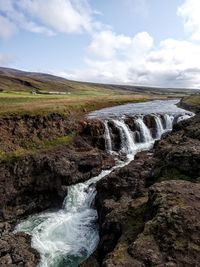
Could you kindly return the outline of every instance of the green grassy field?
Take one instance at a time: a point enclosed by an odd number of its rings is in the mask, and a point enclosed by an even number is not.
[[[121,86],[97,84],[84,83],[66,80],[58,77],[42,74],[26,73],[14,70],[10,70],[2,71],[0,67],[0,117],[6,117],[12,115],[22,115],[26,114],[33,115],[48,115],[52,113],[57,113],[63,115],[69,119],[75,121],[81,117],[92,111],[107,107],[129,103],[134,103],[147,101],[156,99],[179,98],[185,95],[182,91],[164,90],[153,88],[133,87],[129,88],[125,86]],[[38,153],[43,150],[48,150],[61,145],[67,145],[73,142],[74,135],[69,134],[62,136],[50,136],[48,140],[36,137],[32,139],[22,140],[16,144],[11,141],[5,135],[0,144],[0,161],[11,161],[27,155]],[[200,101],[200,96],[186,98],[187,101],[192,101],[193,104],[199,105]],[[63,94],[56,94],[60,92]],[[56,92],[53,94],[50,92]],[[7,145],[5,146],[6,141]]]
[[[169,89],[137,86],[100,84],[72,81],[59,77],[46,74],[26,72],[12,69],[0,68],[0,116],[11,114],[23,114],[27,113],[36,114],[47,114],[53,112],[63,113],[67,114],[73,112],[78,114],[82,114],[93,110],[131,102],[140,102],[153,99],[158,99],[170,97],[182,97],[186,92],[185,90]],[[66,93],[61,95],[55,94],[51,94],[49,92]]]
[[[193,96],[185,97],[183,100],[183,102],[194,107],[194,108],[197,107],[195,108],[200,108],[200,95],[191,95]]]
[[[113,92],[92,91],[82,92],[76,92],[69,95],[58,95],[38,94],[34,95],[28,92],[11,92],[0,92],[0,115],[13,114],[46,114],[54,112],[67,114],[72,112],[76,112],[80,114],[85,113],[97,109],[105,107],[133,102],[141,102],[157,98],[157,97],[149,95],[130,94],[125,94]]]

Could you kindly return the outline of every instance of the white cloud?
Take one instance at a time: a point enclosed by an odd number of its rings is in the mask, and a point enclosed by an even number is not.
[[[198,0],[185,0],[185,1],[178,9],[177,13],[183,20],[184,26],[187,32],[189,32],[189,34],[192,34],[192,39],[200,41],[200,18],[199,14],[200,6],[200,1]]]
[[[41,0],[37,0],[33,1],[29,0],[21,0],[19,5],[23,11],[27,12],[32,18],[37,20],[43,25],[57,32],[68,33],[75,32],[79,32],[83,30],[87,31],[91,30],[91,16],[89,7],[87,8],[83,1],[79,0],[80,1],[60,0],[47,0],[49,1]]]
[[[7,39],[8,38],[12,36],[16,31],[16,28],[14,24],[8,19],[0,15],[0,39],[3,38]]]
[[[131,38],[123,35],[117,35],[111,31],[103,31],[99,33],[96,33],[93,37],[93,39],[88,49],[88,52],[93,54],[98,57],[109,58],[111,58],[115,56],[116,52],[121,52],[127,49],[128,45],[129,47],[132,41]]]
[[[89,51],[88,58],[86,60],[87,68],[70,73],[68,72],[62,75],[68,78],[89,81],[110,83],[133,84],[149,85],[171,87],[200,87],[200,69],[199,65],[200,59],[200,46],[189,41],[180,41],[173,39],[168,39],[161,41],[157,47],[153,44],[153,39],[148,33],[144,32],[139,33],[132,37],[123,35],[118,35],[110,31],[108,32],[102,32],[94,37],[89,47]]]
[[[93,39],[88,49],[88,51],[90,54],[101,58],[110,59],[117,57],[118,57],[122,58],[127,57],[127,52],[129,56],[137,56],[142,53],[142,54],[146,52],[152,47],[153,43],[153,39],[147,32],[143,32],[139,33],[132,38],[128,36],[122,35],[118,35],[110,30],[111,31],[103,31],[99,33],[96,33],[93,37]]]
[[[87,0],[17,0],[19,1],[11,0],[0,0],[0,11],[2,14],[0,24],[0,37],[6,37],[11,35],[17,28],[37,33],[44,33],[50,35],[58,33],[79,33],[85,31],[92,32],[94,27],[101,27],[101,23],[93,21],[93,12],[88,4]],[[7,21],[7,25],[6,27],[8,32],[9,33],[5,34],[2,26],[6,23]],[[9,30],[13,25],[13,31]]]

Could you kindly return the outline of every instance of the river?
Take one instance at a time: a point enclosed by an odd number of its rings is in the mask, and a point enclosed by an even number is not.
[[[32,236],[32,246],[41,254],[41,260],[38,267],[76,267],[94,251],[99,241],[97,218],[97,212],[94,206],[94,202],[96,193],[95,185],[97,181],[108,175],[117,168],[121,168],[134,159],[135,154],[140,151],[149,150],[153,145],[156,140],[160,139],[163,133],[171,131],[174,123],[189,118],[195,114],[176,107],[178,100],[170,100],[168,101],[152,101],[144,103],[132,104],[103,109],[89,114],[89,119],[97,118],[101,119],[105,126],[105,132],[106,148],[108,153],[112,154],[116,157],[121,154],[125,155],[125,159],[121,161],[119,156],[116,166],[109,170],[104,170],[97,176],[85,182],[74,185],[68,187],[68,193],[63,203],[63,207],[59,210],[43,212],[29,217],[23,221],[16,227],[16,231],[22,231],[28,233]],[[113,149],[112,130],[110,123],[119,131],[120,137],[120,145],[118,151]],[[128,116],[134,118],[136,127],[140,137],[138,142],[136,142],[134,133],[126,123],[124,119]],[[155,121],[156,134],[153,138],[151,131],[145,123],[144,118],[147,114],[152,116]]]

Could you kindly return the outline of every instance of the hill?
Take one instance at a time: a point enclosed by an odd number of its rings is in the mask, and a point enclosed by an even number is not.
[[[124,104],[130,102],[139,102],[160,98],[176,97],[177,98],[191,94],[196,94],[200,92],[199,90],[164,88],[158,88],[138,86],[119,85],[82,82],[68,80],[60,77],[48,74],[28,72],[6,68],[0,68],[0,115],[11,114],[23,114],[28,113],[39,114],[56,112],[57,113],[66,113],[75,111],[77,113],[84,114],[92,110],[115,105]]]

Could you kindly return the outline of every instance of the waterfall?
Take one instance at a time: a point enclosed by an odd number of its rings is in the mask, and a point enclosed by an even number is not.
[[[134,144],[134,134],[123,120],[110,118],[114,125],[119,130],[121,146],[120,152],[124,153],[128,157],[122,161],[118,161],[115,167],[108,170],[104,170],[97,176],[85,182],[74,185],[68,187],[68,193],[63,203],[62,209],[50,212],[44,212],[29,217],[17,226],[16,232],[22,231],[28,233],[32,236],[32,246],[40,253],[41,259],[38,267],[62,267],[60,266],[77,267],[84,260],[93,253],[98,244],[99,240],[97,221],[97,212],[94,207],[94,203],[96,192],[95,186],[96,182],[112,172],[114,169],[127,165],[134,157],[137,152],[150,149],[155,141],[152,137],[150,131],[141,118],[136,119],[136,123],[143,140],[142,143]],[[165,130],[171,130],[173,119],[171,115],[164,116],[166,128],[164,130],[160,115],[154,115],[157,134],[156,139],[160,138]],[[105,132],[106,148],[109,153],[113,153],[113,141],[110,132],[109,124],[109,117],[104,120]],[[145,108],[149,107],[148,114],[155,114],[155,106],[152,111],[152,104],[139,104],[139,110],[143,112]],[[192,116],[183,115],[182,109],[178,121],[185,119]],[[133,114],[137,117],[143,113],[134,114],[137,103],[130,106],[133,110]],[[159,110],[162,108],[163,104],[159,106]]]
[[[123,165],[121,163],[109,170],[103,171],[97,176],[84,183],[81,183],[74,185],[68,187],[68,193],[63,203],[63,208],[54,212],[45,212],[31,216],[26,220],[21,222],[17,227],[16,231],[22,231],[32,235],[32,245],[36,250],[40,252],[41,259],[38,267],[58,267],[63,266],[76,267],[94,251],[99,241],[98,228],[96,222],[98,218],[96,209],[94,209],[93,204],[96,194],[95,183],[102,178],[112,172],[115,168],[123,166],[128,163],[124,162]]]
[[[118,128],[120,132],[121,144],[121,152],[128,155],[134,154],[136,149],[135,146],[133,138],[133,134],[132,133],[128,127],[125,123],[124,121],[118,120],[113,120],[113,122],[117,128]]]
[[[152,136],[151,135],[150,131],[143,121],[143,119],[142,118],[138,118],[136,121],[136,123],[140,131],[140,134],[142,138],[142,140],[144,143],[148,142],[152,142],[153,140]]]
[[[105,131],[105,138],[106,150],[110,153],[112,153],[112,142],[110,132],[108,125],[108,121],[104,121]]]
[[[184,120],[186,120],[192,117],[191,115],[186,114],[184,115],[183,115],[179,117],[178,116],[177,123],[178,123]]]
[[[162,123],[160,116],[155,115],[154,118],[155,116],[156,128],[157,128],[156,131],[157,129],[156,135],[156,139],[160,139],[162,135],[164,132],[163,126]]]
[[[166,130],[172,130],[173,124],[174,116],[167,114],[164,115],[164,116],[166,128]]]

